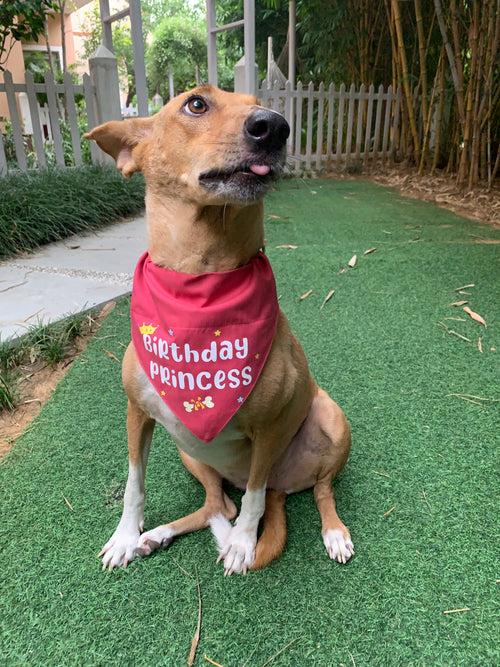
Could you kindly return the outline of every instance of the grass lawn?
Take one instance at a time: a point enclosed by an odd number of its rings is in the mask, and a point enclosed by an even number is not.
[[[431,204],[400,198],[395,192],[366,182],[288,181],[267,199],[267,251],[276,272],[281,304],[308,355],[313,374],[344,408],[354,429],[351,459],[335,485],[340,515],[351,529],[357,555],[346,567],[327,560],[320,534],[320,521],[309,490],[288,499],[289,539],[284,556],[261,573],[225,578],[208,530],[177,539],[169,549],[117,572],[101,573],[96,554],[117,525],[126,473],[125,406],[118,363],[108,353],[121,357],[129,337],[126,301],[116,308],[35,422],[0,466],[1,563],[0,656],[3,665],[185,665],[197,621],[198,605],[195,571],[199,577],[203,606],[202,630],[195,666],[209,665],[203,655],[226,667],[401,666],[491,666],[500,662],[496,616],[498,509],[494,499],[495,435],[498,431],[498,384],[499,326],[495,314],[498,246],[476,241],[500,237],[497,231],[462,219]],[[146,529],[194,510],[203,502],[201,487],[187,474],[164,430],[156,430],[147,481]],[[450,303],[462,300],[488,321],[486,329]],[[336,292],[321,310],[322,301],[331,288]],[[357,265],[339,273],[357,253]],[[474,283],[460,295],[454,288]],[[296,249],[276,248],[291,243]]]

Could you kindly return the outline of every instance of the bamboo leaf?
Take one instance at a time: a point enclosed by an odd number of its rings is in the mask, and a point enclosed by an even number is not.
[[[328,301],[333,297],[335,291],[333,290],[335,289],[331,289],[327,294],[324,299],[320,307],[320,310],[323,309],[323,308]]]
[[[309,297],[313,292],[312,288],[304,293],[299,297],[299,300],[302,301]]]
[[[470,317],[470,318],[486,327],[486,322],[482,316],[475,312],[471,310],[468,306],[464,306],[463,309]]]

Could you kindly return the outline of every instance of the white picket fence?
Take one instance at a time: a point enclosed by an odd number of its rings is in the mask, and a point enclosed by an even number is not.
[[[291,131],[288,143],[288,153],[292,163],[292,170],[298,173],[305,171],[322,171],[333,163],[365,162],[369,159],[378,158],[388,159],[394,156],[399,145],[400,131],[401,90],[394,91],[390,85],[385,91],[382,85],[375,91],[374,86],[361,85],[357,90],[353,83],[348,91],[344,83],[338,88],[331,84],[327,89],[322,82],[316,91],[312,83],[305,87],[299,82],[293,91],[288,81],[284,89],[262,87],[258,92],[263,105],[282,113],[290,124]]]
[[[56,83],[51,72],[45,74],[44,83],[35,83],[32,72],[25,72],[25,83],[14,83],[10,71],[4,71],[4,82],[0,84],[0,92],[5,94],[7,101],[17,169],[26,171],[28,167],[25,140],[27,136],[31,137],[37,167],[43,169],[47,167],[46,146],[48,140],[52,143],[56,166],[63,168],[67,166],[64,153],[63,138],[61,131],[61,108],[65,110],[66,121],[70,131],[73,163],[77,166],[83,165],[81,141],[75,95],[84,95],[86,123],[88,129],[96,126],[95,104],[93,87],[89,76],[84,74],[81,84],[75,84],[69,73],[65,74],[63,83]],[[8,173],[8,166],[4,144],[5,138],[0,130],[0,176]],[[19,108],[16,97],[19,93],[26,95],[29,109],[29,120]],[[92,162],[97,163],[100,159],[100,152],[92,141],[90,148]],[[41,93],[47,96],[47,105],[41,108],[36,96]]]
[[[288,142],[288,154],[292,171],[298,173],[314,171],[319,172],[339,164],[362,163],[374,158],[388,160],[395,156],[400,143],[401,90],[393,91],[391,85],[387,88],[361,85],[357,90],[353,83],[348,91],[343,83],[338,89],[332,83],[327,89],[322,82],[316,90],[311,82],[306,88],[299,82],[294,91],[288,81],[284,89],[263,87],[258,92],[263,105],[283,113],[292,128]],[[4,74],[4,83],[0,83],[0,92],[6,95],[10,114],[12,137],[18,170],[28,169],[25,147],[26,134],[30,134],[38,168],[45,168],[47,164],[45,150],[47,139],[52,142],[57,167],[65,167],[63,140],[60,127],[61,109],[65,109],[65,117],[70,131],[74,165],[82,165],[81,139],[74,96],[80,94],[84,96],[87,129],[98,124],[96,94],[90,75],[84,75],[81,84],[74,84],[69,74],[65,75],[63,84],[55,83],[51,73],[46,73],[44,83],[34,83],[32,72],[27,71],[25,83],[13,83],[11,75],[7,70]],[[16,101],[16,93],[25,93],[29,109],[29,122],[24,122]],[[0,131],[0,176],[8,171],[3,139]],[[104,156],[92,141],[90,147],[92,163],[102,162]],[[47,94],[47,108],[39,107],[37,93]]]

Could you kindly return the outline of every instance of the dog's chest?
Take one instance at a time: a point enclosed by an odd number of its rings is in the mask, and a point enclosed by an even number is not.
[[[159,396],[141,367],[137,367],[140,402],[149,415],[164,427],[182,450],[194,458],[216,469],[220,474],[229,479],[238,486],[244,485],[250,459],[250,445],[242,432],[236,427],[234,417],[229,423],[210,443],[205,443],[194,436]]]

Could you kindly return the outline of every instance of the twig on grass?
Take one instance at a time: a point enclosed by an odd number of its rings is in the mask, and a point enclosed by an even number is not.
[[[500,402],[500,399],[490,398],[473,395],[468,394],[456,393],[452,393],[445,395],[448,397],[455,397],[459,398],[463,400],[467,400],[472,402],[476,402],[480,401],[485,402]],[[477,404],[482,405],[482,402]]]
[[[347,649],[347,651],[350,657],[353,664],[353,667],[356,667],[356,665],[353,654]]]
[[[390,476],[389,474],[382,471],[375,470],[371,471],[375,474],[388,478],[390,478]]]
[[[431,513],[432,513],[432,508],[427,498],[427,496],[425,490],[422,490],[422,497],[428,508]]]
[[[396,506],[393,506],[382,515],[385,517],[387,517],[395,510]]]
[[[74,508],[68,499],[63,495],[63,498],[65,503],[70,510],[70,511],[74,511]]]
[[[470,339],[457,332],[453,330],[448,328],[443,322],[438,322],[438,326],[441,326],[449,335],[453,335],[465,341],[470,343],[471,341]]]
[[[293,644],[298,641],[301,637],[297,637],[289,642],[278,651],[274,654],[265,662],[261,665],[261,667],[265,667],[269,664],[277,657]]]
[[[194,578],[192,574],[189,573],[186,569],[182,567],[178,561],[172,556],[170,556],[170,558],[174,563],[179,568],[181,572],[187,576],[192,579]]]
[[[194,663],[196,652],[199,642],[201,633],[202,611],[202,605],[201,590],[199,580],[198,571],[195,565],[196,581],[198,597],[198,616],[196,629],[192,640],[191,647],[187,662],[188,667],[192,667]]]
[[[460,608],[447,610],[443,611],[443,614],[447,615],[449,614],[465,612],[471,611],[471,609],[466,607],[462,608]]]
[[[223,667],[221,664],[209,658],[205,653],[203,657],[205,661],[215,666],[216,667]]]

